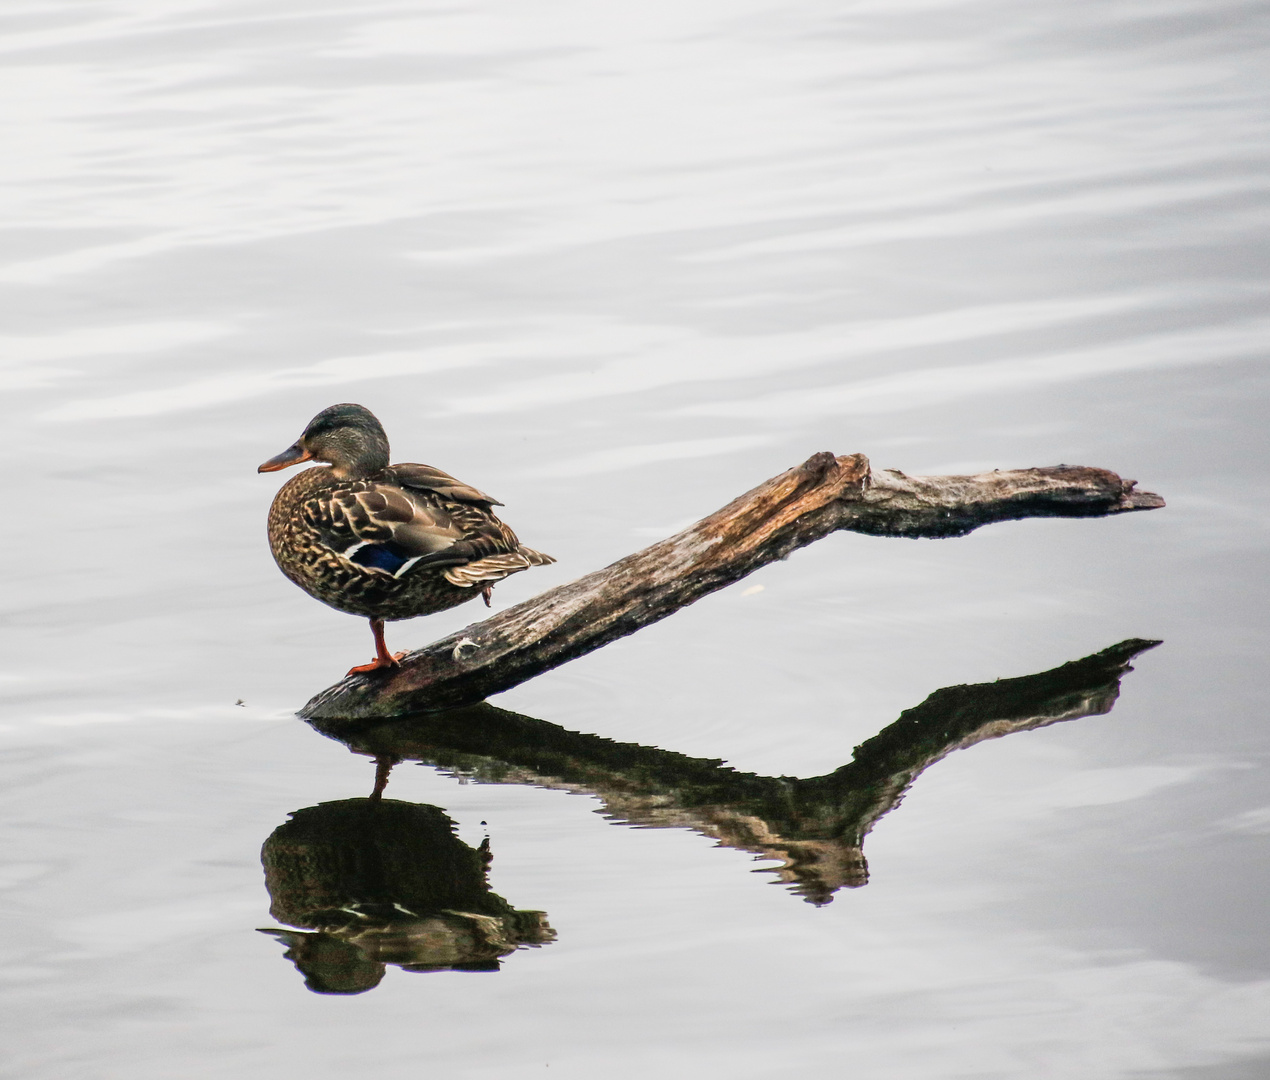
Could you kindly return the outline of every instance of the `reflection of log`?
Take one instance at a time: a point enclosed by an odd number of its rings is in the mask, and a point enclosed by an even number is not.
[[[310,988],[322,993],[358,993],[376,986],[389,962],[411,971],[498,970],[500,959],[522,945],[547,943],[555,938],[542,912],[517,910],[490,890],[485,878],[490,858],[487,844],[475,850],[454,836],[453,823],[439,808],[388,800],[352,799],[298,810],[266,840],[261,855],[274,919],[316,933],[269,930],[288,945],[288,956],[303,973]]]
[[[650,624],[761,567],[835,531],[846,530],[881,536],[942,538],[964,535],[985,524],[1022,518],[1101,516],[1164,506],[1160,496],[1134,491],[1134,483],[1102,469],[1063,466],[948,477],[909,477],[896,471],[873,473],[865,456],[822,453],[760,486],[682,532],[600,570],[524,602],[407,656],[399,669],[350,677],[313,698],[300,713],[305,717],[384,717],[471,703],[507,689]]]
[[[605,814],[617,820],[653,827],[688,827],[730,846],[782,861],[778,876],[813,904],[827,903],[838,888],[865,885],[868,871],[860,846],[875,823],[896,805],[920,772],[952,751],[1010,733],[1110,711],[1131,658],[1158,643],[1133,638],[1094,655],[1036,675],[982,684],[942,688],[856,749],[852,761],[828,775],[806,779],[739,773],[720,762],[571,732],[557,726],[483,704],[453,711],[380,722],[309,721],[314,727],[358,752],[384,759],[413,759],[483,782],[528,784],[594,794],[602,800]]]

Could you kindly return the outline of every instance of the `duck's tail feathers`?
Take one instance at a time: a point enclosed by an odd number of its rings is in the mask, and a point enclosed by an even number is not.
[[[525,547],[520,547],[517,551],[490,556],[461,565],[448,568],[442,573],[447,580],[458,587],[472,587],[500,580],[512,574],[532,567],[554,563],[555,558]]]
[[[531,566],[538,566],[552,564],[556,562],[555,558],[551,556],[529,548],[522,546],[519,549],[519,554],[525,557]]]

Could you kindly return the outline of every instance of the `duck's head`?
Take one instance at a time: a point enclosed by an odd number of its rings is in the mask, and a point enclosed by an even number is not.
[[[336,476],[355,479],[369,476],[387,467],[389,463],[389,444],[382,425],[370,411],[361,405],[345,403],[328,407],[312,419],[299,439],[290,447],[259,466],[258,472],[276,471],[309,460],[330,464]]]

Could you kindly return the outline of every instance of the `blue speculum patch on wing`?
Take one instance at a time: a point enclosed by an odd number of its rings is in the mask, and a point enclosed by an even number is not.
[[[414,557],[400,546],[390,541],[385,543],[367,543],[360,547],[349,557],[351,561],[363,566],[379,569],[394,575],[408,561]]]

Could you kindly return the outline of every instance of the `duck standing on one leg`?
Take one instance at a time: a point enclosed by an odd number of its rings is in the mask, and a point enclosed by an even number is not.
[[[280,489],[269,512],[268,533],[273,556],[284,574],[311,595],[338,610],[369,618],[376,645],[376,660],[350,669],[351,674],[398,666],[399,654],[389,654],[384,639],[384,621],[404,619],[444,610],[483,594],[488,606],[492,584],[513,573],[556,560],[521,545],[513,532],[490,509],[501,503],[437,469],[421,464],[389,464],[389,444],[382,425],[368,409],[356,404],[338,404],[319,412],[292,446],[259,466],[258,472],[276,471],[310,459],[331,466],[304,470]]]

